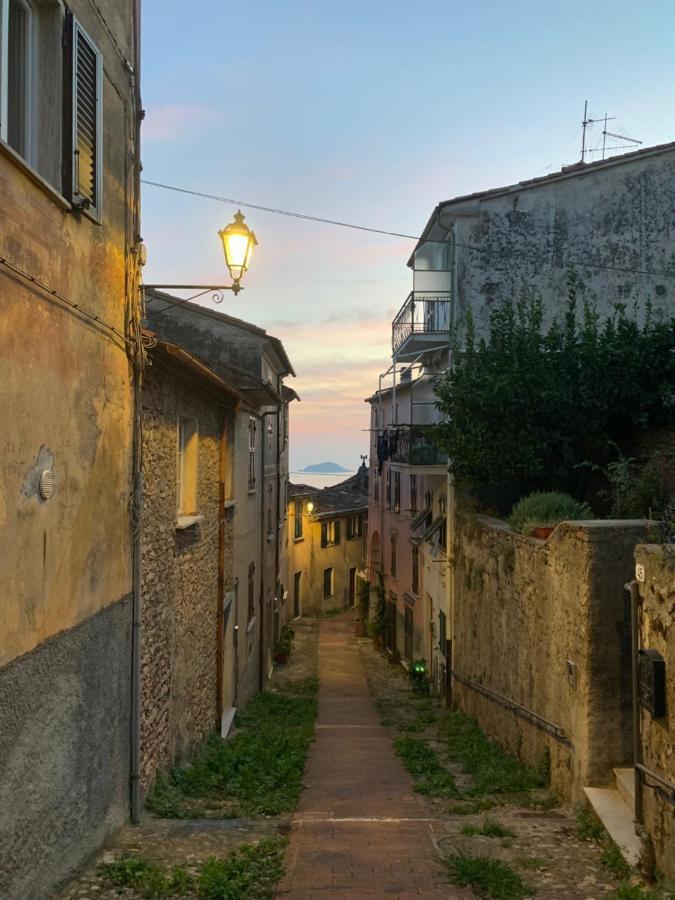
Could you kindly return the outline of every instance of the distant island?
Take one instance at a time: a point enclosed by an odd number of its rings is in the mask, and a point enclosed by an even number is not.
[[[308,466],[300,471],[310,473],[342,473],[351,471],[333,462],[322,462],[324,463],[315,464]]]

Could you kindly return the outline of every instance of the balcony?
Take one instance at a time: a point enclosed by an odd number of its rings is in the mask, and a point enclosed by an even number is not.
[[[434,426],[413,425],[411,426],[401,426],[391,429],[389,441],[396,440],[396,446],[391,455],[391,461],[421,470],[428,469],[434,469],[439,466],[447,467],[448,461],[447,454],[439,449],[430,438],[430,429]]]
[[[451,300],[449,293],[435,295],[417,292],[411,292],[392,322],[392,351],[396,358],[413,358],[423,351],[448,342],[450,334]]]

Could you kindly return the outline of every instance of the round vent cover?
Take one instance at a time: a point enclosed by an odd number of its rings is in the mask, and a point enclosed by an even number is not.
[[[46,469],[41,472],[39,483],[39,488],[40,494],[43,500],[48,500],[53,496],[55,488],[54,476],[51,470]]]

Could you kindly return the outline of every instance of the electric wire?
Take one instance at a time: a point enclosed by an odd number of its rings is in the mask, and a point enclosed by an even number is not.
[[[390,231],[293,211],[251,203],[244,201],[149,180],[141,179],[144,184],[162,189],[241,207],[253,209],[278,215],[382,235],[413,240],[417,242],[422,241],[422,237],[399,232]],[[675,272],[659,272],[596,262],[592,260],[583,260],[566,258],[559,263],[556,268],[568,268],[572,267],[589,268],[628,274],[642,275],[658,278],[675,278]],[[479,253],[505,257],[511,259],[524,251],[481,247],[457,241],[440,241],[424,239],[423,243],[452,244],[456,247]]]
[[[114,326],[103,320],[98,316],[79,304],[71,300],[57,290],[50,287],[40,279],[25,271],[5,257],[0,257],[0,264],[15,274],[34,285],[69,308],[91,321],[101,328],[111,333],[126,346],[135,347],[135,343],[127,337]]]

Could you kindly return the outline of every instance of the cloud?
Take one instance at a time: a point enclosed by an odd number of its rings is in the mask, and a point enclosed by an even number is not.
[[[214,109],[197,104],[182,103],[174,103],[156,107],[148,110],[143,126],[142,135],[145,140],[163,142],[179,140],[187,136],[185,132],[189,131],[191,136],[194,129],[214,119],[216,114]]]

